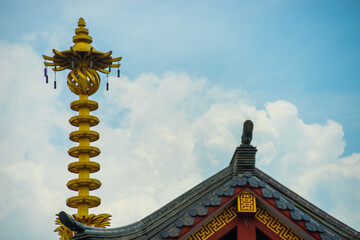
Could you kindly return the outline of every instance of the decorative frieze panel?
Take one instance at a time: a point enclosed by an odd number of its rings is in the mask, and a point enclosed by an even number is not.
[[[224,209],[199,229],[186,239],[187,240],[205,240],[207,239],[222,228],[228,223],[234,219],[237,215],[237,209],[236,204],[234,204]]]
[[[278,219],[271,214],[265,209],[264,209],[259,206],[257,208],[257,213],[256,211],[255,218],[257,219],[265,225],[270,229],[282,239],[287,240],[304,240],[294,232],[288,227],[284,224]]]
[[[205,240],[212,236],[213,234],[217,232],[227,224],[237,217],[239,210],[242,209],[249,212],[254,208],[256,212],[253,216],[282,239],[285,240],[303,240],[303,239],[265,209],[260,206],[256,206],[255,196],[247,192],[238,195],[238,203],[230,206],[224,209],[200,228],[191,235],[185,239],[188,240]]]

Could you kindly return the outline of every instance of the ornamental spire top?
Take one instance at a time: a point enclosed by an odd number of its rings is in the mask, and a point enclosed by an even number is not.
[[[121,57],[114,58],[111,56],[112,51],[106,52],[108,53],[98,51],[91,45],[92,41],[92,37],[88,35],[89,31],[85,28],[86,24],[83,18],[80,18],[78,22],[78,28],[74,29],[76,34],[73,38],[74,45],[69,50],[59,51],[53,49],[53,57],[43,55],[45,62],[45,66],[54,66],[53,70],[56,72],[67,69],[71,70],[67,77],[67,85],[72,92],[77,95],[84,95],[89,96],[93,94],[98,90],[100,83],[100,78],[98,71],[109,75],[111,68],[118,68],[118,77],[121,75],[119,70]],[[45,76],[47,82],[47,69],[45,69]],[[56,79],[55,77],[54,88],[56,88]],[[108,82],[107,84],[107,90],[108,88]]]
[[[86,24],[83,18],[80,18],[78,22],[78,28],[75,29],[75,36],[73,36],[73,41],[75,44],[72,48],[76,51],[88,51],[93,47],[89,44],[92,43],[92,38],[93,37],[89,36],[89,32],[88,29],[85,28]]]

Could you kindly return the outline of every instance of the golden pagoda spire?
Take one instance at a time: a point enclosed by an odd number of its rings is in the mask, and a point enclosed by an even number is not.
[[[90,143],[99,140],[99,134],[89,128],[97,125],[101,121],[96,117],[89,114],[98,108],[98,103],[87,98],[93,94],[98,90],[100,83],[100,78],[98,71],[108,74],[111,68],[120,68],[120,63],[115,64],[112,62],[119,62],[122,57],[112,58],[111,51],[104,53],[96,50],[91,45],[92,41],[92,37],[88,35],[89,31],[85,28],[86,24],[83,18],[80,18],[73,39],[74,44],[70,49],[60,52],[53,48],[54,57],[43,56],[45,60],[45,66],[52,66],[54,71],[61,71],[67,69],[71,70],[67,77],[67,84],[70,90],[75,94],[79,96],[79,100],[73,101],[69,108],[80,113],[78,115],[71,117],[69,121],[71,125],[78,127],[78,130],[71,132],[69,136],[70,140],[79,144],[69,149],[68,154],[79,160],[68,164],[68,171],[78,174],[78,178],[68,181],[67,186],[70,190],[77,191],[78,195],[67,199],[66,203],[69,207],[77,209],[77,214],[72,215],[76,220],[86,225],[98,227],[110,226],[110,214],[102,214],[98,215],[92,214],[89,215],[89,209],[100,205],[101,199],[95,196],[89,195],[89,191],[98,189],[101,185],[100,181],[90,177],[90,173],[96,172],[100,170],[100,164],[89,159],[100,155],[100,149],[90,145]],[[54,231],[58,231],[62,239],[70,239],[73,233],[57,220],[57,224],[61,225]],[[46,79],[47,77],[47,71],[45,70]]]

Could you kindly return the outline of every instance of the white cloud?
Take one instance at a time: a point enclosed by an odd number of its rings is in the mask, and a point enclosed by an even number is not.
[[[341,165],[343,167],[339,169],[342,173],[344,177],[353,177],[359,179],[360,179],[360,155],[359,153],[355,153],[350,156],[342,158],[341,159]]]
[[[66,49],[75,44],[71,41],[71,37],[76,34],[72,34],[65,29],[62,25],[55,24],[51,26],[52,31],[45,30],[39,31],[29,32],[22,36],[22,41],[36,48],[36,49],[42,53],[40,54],[37,53],[37,56],[41,56],[42,54],[50,56],[54,55],[52,49],[60,50],[61,49]],[[76,26],[76,21],[73,26]],[[5,45],[7,43],[1,43]],[[51,75],[52,78],[52,74]]]
[[[245,119],[251,119],[255,122],[254,145],[258,146],[258,167],[267,171],[271,175],[307,198],[321,205],[326,200],[317,194],[318,190],[329,188],[332,179],[340,179],[347,177],[334,169],[356,169],[354,160],[343,161],[340,157],[344,150],[343,131],[341,125],[329,119],[324,125],[318,124],[306,124],[299,118],[297,108],[292,104],[285,101],[278,101],[266,104],[265,110],[259,110],[249,104],[231,91],[217,89],[218,94],[208,94],[215,90],[204,83],[204,79],[192,78],[185,74],[168,73],[158,77],[152,74],[142,75],[133,80],[124,78],[118,82],[114,81],[113,91],[119,95],[105,95],[105,106],[122,106],[122,108],[108,113],[107,117],[124,109],[128,110],[121,114],[118,121],[126,124],[116,124],[121,131],[106,131],[106,137],[113,135],[113,140],[107,139],[103,142],[118,142],[119,159],[135,154],[128,161],[147,163],[148,167],[140,168],[137,164],[130,173],[120,173],[119,177],[125,179],[138,189],[151,187],[144,184],[143,175],[154,180],[150,183],[161,188],[162,184],[158,185],[156,179],[163,179],[159,182],[168,181],[167,186],[172,187],[172,180],[183,179],[182,175],[187,171],[195,177],[189,187],[194,185],[198,179],[198,173],[202,174],[203,178],[209,176],[227,165],[234,150],[240,139],[242,123]],[[167,202],[184,191],[169,191],[158,199]],[[336,204],[331,206],[325,205],[326,210],[330,211]],[[115,146],[108,147],[108,152],[114,152]],[[174,154],[168,150],[180,149]],[[184,160],[188,161],[187,165],[181,166]],[[148,171],[151,167],[155,172]],[[136,171],[135,177],[130,176]],[[347,176],[355,175],[349,172]],[[119,200],[125,196],[119,196]],[[190,164],[191,168],[186,168]],[[335,199],[335,195],[330,196]]]
[[[9,239],[21,239],[25,238],[16,229],[20,224],[39,238],[48,238],[52,236],[54,216],[54,209],[61,209],[65,199],[62,193],[62,185],[58,180],[66,175],[58,169],[65,171],[64,160],[66,148],[52,144],[51,141],[59,141],[66,138],[64,123],[68,115],[63,105],[59,100],[59,93],[51,90],[51,86],[45,84],[43,78],[43,65],[40,58],[28,44],[10,44],[0,41],[0,49],[2,53],[0,60],[0,70],[3,74],[0,90],[0,102],[2,110],[0,129],[0,149],[1,153],[0,170],[0,182],[2,191],[7,193],[0,195],[0,219],[3,230],[0,231]],[[47,231],[39,231],[40,227]],[[33,221],[35,216],[38,221]]]
[[[139,75],[136,79],[122,78],[118,80],[110,78],[111,90],[105,94],[99,93],[93,97],[100,103],[100,110],[93,113],[101,119],[101,124],[93,129],[101,133],[101,139],[93,144],[102,150],[102,154],[94,160],[102,164],[101,172],[91,175],[103,182],[103,186],[92,194],[102,198],[102,206],[91,211],[95,213],[106,212],[113,215],[113,226],[123,225],[141,219],[229,164],[233,152],[240,141],[243,120],[252,119],[255,124],[253,144],[258,147],[257,166],[278,180],[306,197],[352,226],[356,226],[356,219],[346,219],[342,212],[351,212],[352,201],[360,198],[348,181],[359,185],[359,153],[346,157],[340,157],[344,150],[343,130],[340,124],[330,120],[323,124],[306,124],[299,118],[296,106],[286,101],[268,102],[263,110],[255,108],[244,91],[236,89],[229,90],[216,86],[209,86],[205,78],[192,77],[185,73],[167,72],[160,76],[151,73]],[[58,91],[53,91],[50,86],[43,83],[41,59],[30,46],[0,42],[0,50],[4,53],[0,58],[0,71],[5,74],[1,83],[0,103],[3,111],[0,127],[0,148],[2,155],[0,166],[1,189],[8,194],[0,196],[0,230],[15,239],[25,238],[16,229],[18,225],[27,225],[28,234],[40,239],[54,238],[54,214],[60,210],[75,213],[65,206],[65,199],[75,194],[65,187],[66,181],[77,176],[66,171],[67,163],[75,160],[66,155],[67,149],[74,144],[67,139],[68,132],[75,129],[66,122],[73,113],[67,110],[70,99],[64,99],[65,84],[63,80]],[[326,192],[329,198],[320,197],[319,190]],[[341,202],[335,190],[339,188],[342,193]],[[42,220],[31,221],[33,215]],[[331,204],[326,203],[333,198]]]

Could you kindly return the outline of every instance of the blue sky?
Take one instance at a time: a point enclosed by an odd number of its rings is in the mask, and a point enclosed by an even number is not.
[[[61,210],[73,211],[65,206],[65,199],[73,195],[64,184],[74,176],[66,172],[66,165],[71,159],[65,154],[72,145],[67,136],[73,129],[66,120],[74,114],[68,109],[69,103],[77,98],[68,91],[65,81],[66,73],[58,74],[58,90],[44,84],[41,54],[51,55],[51,49],[64,50],[73,45],[72,38],[79,16],[84,18],[96,49],[103,51],[113,50],[113,56],[122,56],[121,78],[110,77],[110,92],[104,92],[105,84],[93,97],[102,106],[95,114],[103,122],[97,129],[103,138],[94,144],[103,150],[99,160],[103,169],[95,176],[103,182],[102,188],[93,193],[104,200],[98,211],[113,213],[113,227],[139,220],[188,189],[226,166],[240,140],[242,122],[248,118],[255,122],[254,144],[258,147],[257,166],[340,220],[359,230],[360,212],[352,216],[354,204],[360,201],[360,194],[353,191],[360,185],[360,152],[359,148],[360,92],[360,1],[253,1],[128,1],[10,1],[0,3],[0,46],[2,50],[0,69],[2,73],[0,104],[4,114],[1,118],[0,145],[2,156],[0,161],[1,187],[7,194],[0,197],[0,218],[2,234],[13,239],[23,239],[26,233],[15,230],[19,223],[30,233],[40,239],[57,238],[52,231],[54,214]],[[34,224],[28,216],[35,213],[43,219]],[[25,183],[33,178],[30,187]],[[131,209],[135,201],[138,207]],[[46,226],[39,231],[40,224]]]

